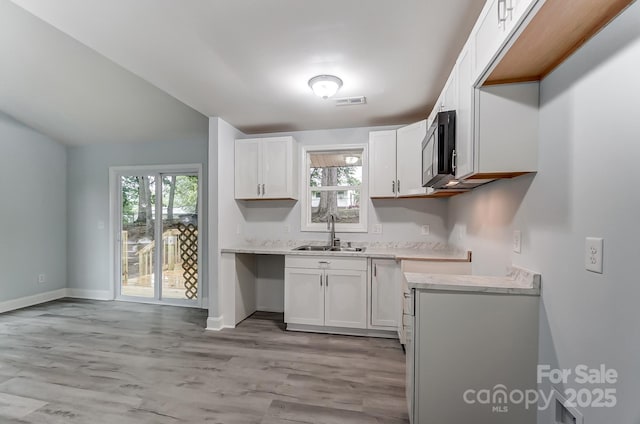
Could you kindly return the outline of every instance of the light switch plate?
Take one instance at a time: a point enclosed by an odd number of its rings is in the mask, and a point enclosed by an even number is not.
[[[424,235],[429,235],[430,233],[430,226],[428,225],[422,225],[421,228],[421,234]]]
[[[521,253],[522,234],[520,230],[515,230],[513,233],[513,237],[512,244],[513,252],[517,253]]]
[[[290,225],[286,224],[285,224],[283,228],[285,234],[286,233],[290,233],[291,230]]]
[[[586,270],[602,274],[603,272],[603,238],[587,237],[585,243],[585,266]]]
[[[374,226],[373,224],[372,233],[375,234],[382,234],[382,224],[375,224]]]

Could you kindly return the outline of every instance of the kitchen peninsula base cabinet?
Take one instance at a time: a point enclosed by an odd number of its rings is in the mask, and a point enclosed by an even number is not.
[[[509,393],[514,390],[537,389],[538,321],[539,296],[469,292],[434,291],[413,289],[413,319],[407,334],[407,399],[411,424],[452,423],[496,424],[535,424],[537,404],[526,407],[524,402],[509,402]],[[490,403],[478,399],[478,393],[490,393]]]

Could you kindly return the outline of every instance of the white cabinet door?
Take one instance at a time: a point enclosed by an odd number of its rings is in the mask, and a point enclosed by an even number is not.
[[[398,325],[399,310],[401,305],[402,297],[400,284],[401,284],[400,264],[394,260],[381,260],[372,260],[371,293],[371,302],[370,306],[371,318],[371,327],[388,327],[394,331]]]
[[[498,49],[505,36],[505,32],[498,20],[498,6],[499,0],[489,0],[479,19],[479,23],[476,33],[471,36],[475,39],[475,71],[475,76],[480,76],[492,61],[493,57],[498,53]]]
[[[260,197],[261,193],[260,188],[260,139],[235,140],[235,164],[234,175],[235,199],[251,199]]]
[[[325,316],[324,325],[330,327],[336,327],[359,328],[363,329],[367,327],[367,315],[366,310],[367,301],[366,297],[367,291],[366,271],[342,270],[325,270]]]
[[[324,325],[324,282],[323,271],[319,269],[311,269],[285,268],[285,322],[289,324]]]
[[[474,87],[472,79],[473,52],[468,43],[461,53],[457,65],[458,97],[457,101],[456,124],[455,173],[455,177],[459,179],[469,175],[474,171],[474,138],[473,123],[474,115],[473,111],[474,101]]]
[[[292,188],[293,184],[293,171],[292,148],[293,142],[291,137],[276,137],[274,138],[263,139],[261,144],[262,150],[262,179],[261,183],[263,189],[262,198],[289,198],[294,197]]]
[[[422,170],[422,156],[421,152],[422,142],[426,135],[426,119],[397,130],[397,177],[396,190],[398,197],[423,194],[427,191],[422,186],[421,178]]]
[[[457,83],[456,68],[454,67],[445,86],[443,93],[444,93],[443,98],[442,110],[446,111],[457,110]]]
[[[370,197],[396,197],[396,130],[388,131],[377,131],[369,133],[369,189]]]

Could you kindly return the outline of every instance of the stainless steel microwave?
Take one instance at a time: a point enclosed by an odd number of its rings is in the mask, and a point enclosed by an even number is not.
[[[438,113],[431,126],[428,130],[425,138],[422,143],[422,183],[423,187],[441,188],[454,178],[455,169],[453,163],[455,147],[456,111],[445,111]]]

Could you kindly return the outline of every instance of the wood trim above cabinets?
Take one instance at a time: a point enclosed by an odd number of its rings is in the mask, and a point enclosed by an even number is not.
[[[546,0],[488,77],[483,85],[489,85],[540,80],[546,76],[633,2],[633,0]]]
[[[513,178],[531,173],[532,172],[498,172],[494,173],[480,173],[474,174],[466,178],[466,180],[485,179],[489,180],[502,179],[508,179]]]

